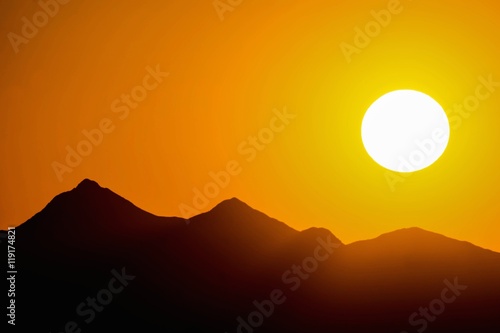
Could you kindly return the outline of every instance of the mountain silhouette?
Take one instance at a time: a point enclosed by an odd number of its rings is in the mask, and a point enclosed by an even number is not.
[[[127,200],[91,180],[84,180],[74,189],[56,196],[45,208],[16,229],[16,260],[19,272],[16,283],[16,331],[34,330],[46,332],[82,332],[137,331],[246,333],[261,332],[408,332],[500,332],[500,254],[417,228],[398,230],[375,238],[346,245],[328,230],[314,227],[300,232],[252,208],[236,198],[224,201],[209,211],[187,220],[175,217],[159,217],[140,209]]]

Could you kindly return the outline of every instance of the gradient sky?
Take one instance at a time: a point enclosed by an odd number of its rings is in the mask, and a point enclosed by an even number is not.
[[[494,1],[458,1],[402,0],[399,5],[391,1],[334,1],[262,0],[242,1],[239,6],[214,8],[213,1],[69,1],[45,22],[38,1],[0,1],[0,58],[2,112],[0,122],[1,173],[0,228],[19,225],[40,210],[57,194],[72,188],[85,178],[93,179],[156,215],[180,216],[180,204],[193,206],[194,188],[202,190],[211,180],[209,173],[231,168],[240,171],[220,193],[198,208],[204,212],[226,198],[235,197],[299,230],[314,226],[330,228],[345,244],[401,228],[416,226],[500,252],[499,158],[500,86],[478,88],[482,80],[500,81],[500,5]],[[437,163],[390,186],[387,171],[372,161],[363,148],[360,131],[363,115],[372,102],[385,93],[398,89],[414,89],[427,93],[450,112],[451,136],[447,150]],[[103,141],[70,172],[57,176],[53,162],[65,163],[67,145],[75,150],[85,137],[82,131],[104,127]],[[453,104],[473,103],[477,88],[484,98],[473,112],[458,113]],[[372,11],[393,10],[390,21],[377,32]],[[141,93],[144,82],[151,89],[140,103],[126,105],[122,94]],[[372,27],[370,41],[355,40],[355,27],[363,29]],[[285,109],[295,117],[282,126],[272,118]],[[24,27],[24,33],[32,35],[20,42],[25,21],[33,22],[34,14],[40,27],[37,32]],[[257,150],[247,138],[259,134],[269,142]],[[157,69],[170,75],[154,78],[148,73]],[[341,48],[354,44],[351,56],[346,57]],[[269,127],[271,122],[276,130],[271,141]]]

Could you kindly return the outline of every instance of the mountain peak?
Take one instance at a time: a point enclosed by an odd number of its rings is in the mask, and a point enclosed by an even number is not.
[[[325,239],[329,237],[333,237],[333,242],[340,245],[344,245],[341,240],[336,237],[331,231],[325,228],[312,227],[305,230],[301,231],[301,234],[312,239],[322,238]]]
[[[234,206],[243,207],[249,207],[246,203],[239,199],[235,197],[229,199],[221,201],[216,207],[236,207]]]
[[[76,189],[102,189],[102,187],[96,182],[90,179],[86,178],[77,185]]]
[[[199,216],[203,216],[207,214],[211,216],[217,215],[215,216],[234,217],[238,217],[252,215],[258,211],[254,209],[244,202],[234,197],[233,198],[227,199],[220,202],[211,209],[205,213],[195,216],[195,217]]]
[[[406,228],[400,229],[380,235],[379,238],[391,238],[410,237],[414,239],[417,238],[425,238],[432,237],[449,238],[440,234],[417,227],[408,227],[410,228]]]

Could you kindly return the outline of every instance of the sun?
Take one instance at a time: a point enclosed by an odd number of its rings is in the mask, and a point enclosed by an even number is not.
[[[424,169],[437,161],[443,154],[448,144],[450,133],[449,121],[443,108],[431,97],[421,92],[413,90],[396,90],[383,95],[369,107],[363,119],[361,131],[362,139],[365,149],[374,161],[383,167],[396,172],[412,172]]]

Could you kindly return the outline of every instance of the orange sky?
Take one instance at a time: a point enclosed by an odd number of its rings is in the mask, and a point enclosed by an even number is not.
[[[181,208],[192,207],[197,188],[213,197],[197,203],[199,211],[207,210],[226,198],[236,197],[300,230],[316,225],[328,228],[346,243],[375,236],[395,229],[417,226],[500,252],[500,206],[498,202],[500,158],[498,154],[500,111],[500,56],[499,5],[494,1],[473,2],[416,0],[366,1],[362,4],[345,1],[251,0],[232,7],[229,1],[202,1],[131,1],[93,2],[73,0],[26,1],[0,2],[1,99],[3,106],[0,123],[1,175],[0,228],[18,225],[43,208],[57,194],[72,188],[85,178],[92,178],[146,210],[159,215],[181,215]],[[436,164],[390,185],[385,170],[373,162],[363,148],[360,132],[362,117],[371,103],[386,92],[398,89],[415,89],[429,94],[448,111],[452,129],[449,147]],[[69,148],[88,156],[66,159]],[[213,175],[219,173],[219,185],[211,184]],[[485,97],[475,106],[477,90]],[[42,6],[53,15],[41,14]],[[221,177],[221,169],[232,173]],[[368,28],[368,36],[358,34]],[[94,143],[85,142],[90,135]]]

